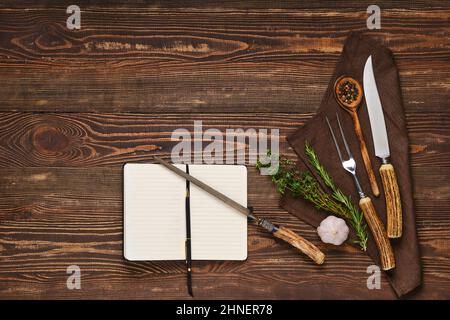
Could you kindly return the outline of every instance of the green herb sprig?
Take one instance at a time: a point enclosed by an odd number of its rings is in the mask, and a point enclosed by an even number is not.
[[[355,231],[358,238],[355,242],[359,244],[364,251],[367,247],[367,228],[362,213],[352,202],[350,196],[346,196],[336,185],[334,181],[320,162],[312,146],[307,141],[305,144],[305,152],[309,159],[309,161],[318,173],[326,185],[332,192],[332,198],[342,205],[344,210],[339,215],[345,218],[351,225]]]
[[[343,218],[347,220],[354,229],[358,238],[355,242],[360,246],[362,250],[366,250],[367,246],[367,235],[366,226],[361,213],[352,203],[350,197],[345,196],[341,190],[336,185],[331,177],[320,163],[314,150],[310,144],[306,142],[305,147],[305,152],[309,158],[309,160],[323,180],[325,184],[332,191],[331,195],[323,190],[316,178],[309,172],[300,172],[297,168],[295,162],[280,156],[278,171],[271,176],[271,180],[275,185],[279,193],[283,194],[288,190],[296,197],[301,197],[310,202],[318,209],[322,209]],[[256,165],[257,169],[266,168],[272,164],[263,164],[258,160]],[[271,155],[269,150],[268,155]]]

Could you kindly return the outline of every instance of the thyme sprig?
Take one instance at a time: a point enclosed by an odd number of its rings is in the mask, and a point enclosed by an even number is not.
[[[311,163],[324,181],[325,185],[332,191],[331,195],[322,188],[316,178],[309,172],[301,172],[298,170],[295,162],[284,157],[279,157],[279,165],[278,170],[271,177],[272,182],[274,183],[278,192],[283,194],[288,190],[296,197],[301,197],[310,202],[318,209],[322,209],[336,215],[346,219],[355,230],[358,238],[355,242],[365,251],[367,247],[367,235],[366,226],[361,213],[352,203],[350,197],[345,196],[341,190],[336,186],[332,178],[320,163],[316,154],[312,146],[307,143],[305,145],[305,151]],[[272,164],[263,164],[258,160],[256,165],[257,169],[266,168]]]

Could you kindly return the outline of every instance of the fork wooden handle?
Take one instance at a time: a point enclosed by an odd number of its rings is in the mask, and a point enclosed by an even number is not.
[[[387,212],[387,234],[389,238],[397,238],[401,237],[402,233],[402,209],[400,197],[400,193],[393,165],[388,163],[381,166],[379,170],[383,185],[386,200]]]
[[[357,136],[360,146],[361,153],[366,171],[369,179],[372,192],[374,196],[378,197],[380,193],[371,161],[368,152],[364,137],[361,128],[358,116],[356,112],[351,113],[354,126],[355,132]]]
[[[383,224],[376,212],[372,202],[369,197],[365,197],[360,199],[359,205],[363,212],[365,218],[371,231],[378,249],[381,261],[381,266],[383,270],[389,270],[395,268],[395,260],[393,250]]]
[[[317,264],[323,264],[324,260],[325,260],[325,256],[322,251],[309,241],[299,235],[291,230],[287,228],[279,226],[277,231],[273,232],[273,235],[278,238],[287,242],[298,249],[309,257]]]

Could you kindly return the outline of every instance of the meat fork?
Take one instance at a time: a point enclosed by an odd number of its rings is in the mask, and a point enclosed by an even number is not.
[[[348,159],[344,160],[343,156],[329,120],[326,116],[326,120],[343,168],[352,175],[357,191],[360,197],[359,205],[372,233],[380,255],[382,270],[389,270],[395,268],[395,260],[393,251],[384,226],[381,220],[376,212],[370,197],[366,196],[360,184],[356,174],[356,164],[346,140],[340,121],[338,114],[336,112],[336,115],[340,133],[346,150],[348,155]]]

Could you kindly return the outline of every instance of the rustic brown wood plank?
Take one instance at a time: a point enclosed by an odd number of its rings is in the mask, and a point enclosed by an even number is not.
[[[126,8],[119,10],[108,8],[87,8],[83,10],[83,25],[81,31],[70,31],[65,28],[66,10],[39,7],[29,10],[0,8],[0,76],[8,80],[0,88],[0,110],[40,111],[157,112],[314,112],[318,106],[349,30],[365,30],[367,13],[363,8],[358,10],[340,9],[225,11],[214,9],[191,9]],[[448,109],[448,84],[450,77],[448,62],[450,44],[449,9],[428,8],[420,10],[391,9],[383,10],[383,30],[370,33],[384,38],[390,48],[394,51],[399,67],[405,104],[408,111],[442,111]]]
[[[83,295],[94,298],[117,297],[117,292],[123,292],[123,298],[142,298],[144,293],[139,290],[130,290],[128,285],[139,280],[149,293],[148,297],[173,298],[186,296],[184,289],[184,264],[180,262],[137,263],[125,261],[122,257],[122,168],[0,168],[0,255],[2,262],[0,266],[0,297],[28,296],[33,293],[41,298],[78,296],[65,288],[65,269],[72,264],[80,265],[85,275],[86,282],[83,287]],[[283,223],[317,243],[328,253],[327,263],[319,268],[300,255],[294,254],[289,246],[270,237],[253,226],[249,226],[249,259],[244,262],[196,262],[195,269],[201,287],[206,286],[204,299],[212,292],[229,289],[213,297],[282,298],[308,297],[305,287],[313,287],[315,282],[328,283],[322,290],[311,293],[311,298],[338,297],[339,287],[354,286],[355,298],[394,298],[384,278],[381,292],[368,291],[365,287],[366,269],[371,263],[369,258],[351,246],[332,248],[321,245],[313,229],[277,207],[277,197],[267,177],[260,176],[251,167],[249,182],[249,203],[254,204],[257,213]],[[449,253],[447,249],[450,239],[450,222],[448,214],[449,192],[445,183],[447,168],[415,168],[413,172],[416,183],[414,192],[417,209],[418,229],[424,267],[425,289],[419,290],[419,297],[426,296],[422,291],[428,288],[434,297],[444,298],[448,296]],[[243,277],[252,285],[236,287],[230,279]],[[288,284],[289,290],[281,290],[283,282]],[[167,286],[161,286],[167,280]]]
[[[293,154],[287,148],[285,137],[309,120],[314,114],[261,113],[257,114],[197,114],[188,116],[183,114],[152,115],[144,114],[103,114],[89,113],[85,114],[73,113],[58,114],[8,113],[0,113],[0,167],[59,166],[121,166],[128,161],[150,161],[153,155],[170,156],[172,148],[177,142],[171,141],[172,132],[178,128],[186,128],[193,134],[194,119],[203,121],[203,131],[214,127],[224,132],[228,129],[280,129],[281,151]],[[450,136],[450,115],[446,113],[421,113],[407,113],[407,119],[411,148],[412,166],[437,166],[448,167]]]
[[[113,276],[101,281],[94,274],[87,272],[82,277],[82,290],[66,290],[65,285],[66,278],[65,271],[62,267],[58,273],[51,277],[38,274],[21,280],[28,285],[18,287],[16,281],[1,281],[10,290],[4,291],[13,299],[113,299],[119,297],[123,299],[189,299],[186,293],[184,274],[163,274],[155,276],[148,275],[126,279]],[[329,298],[346,299],[341,294],[345,289],[360,293],[353,299],[362,299],[365,291],[354,287],[347,277],[343,276],[336,281],[337,285],[324,285],[324,289],[319,289],[316,282],[322,280],[314,276],[294,274],[290,272],[262,273],[252,274],[239,273],[224,273],[194,274],[194,281],[195,299],[282,299],[321,299],[325,296]],[[372,299],[393,299],[392,295],[386,290],[376,290],[369,292]],[[364,275],[358,279],[360,283],[365,283]],[[389,284],[383,282],[383,287]],[[95,291],[89,290],[95,286]],[[273,284],[267,287],[267,283]],[[102,292],[101,296],[97,292]]]
[[[356,293],[351,299],[394,299],[394,297],[388,290],[384,290],[388,284],[384,280],[382,284],[382,290],[373,290],[369,293],[365,290],[355,286],[353,281],[348,281],[348,277],[342,275],[335,280],[336,286],[329,282],[319,289],[316,282],[324,280],[319,277],[307,275],[300,275],[287,272],[267,273],[254,275],[230,273],[195,274],[195,299],[232,299],[335,299],[348,299],[348,296],[344,296],[340,293],[351,291]],[[66,290],[65,285],[66,278],[65,270],[61,269],[59,273],[49,278],[37,273],[30,277],[25,277],[22,281],[25,285],[17,287],[17,282],[8,280],[2,282],[9,290],[4,291],[13,299],[113,299],[119,297],[126,299],[189,299],[185,291],[185,274],[163,274],[155,276],[148,275],[126,279],[111,276],[104,281],[99,281],[94,274],[87,272],[82,276],[82,290]],[[422,290],[414,294],[414,298],[421,299],[443,299],[449,296],[445,293],[449,286],[441,281],[439,277],[431,274],[424,285],[427,290]],[[354,282],[364,283],[366,279],[363,274]],[[83,286],[88,289],[95,286],[96,291],[84,290]],[[273,286],[266,286],[272,281]],[[233,296],[228,295],[233,291]],[[101,292],[100,296],[97,292]]]
[[[65,27],[67,3],[29,0],[18,2],[7,0],[0,2],[0,77],[4,80],[0,89],[0,298],[132,298],[187,298],[183,262],[135,263],[122,259],[122,164],[129,161],[149,161],[154,153],[168,157],[173,144],[170,140],[171,131],[182,126],[192,131],[193,120],[204,120],[204,128],[280,128],[282,137],[282,150],[290,154],[283,138],[311,118],[317,109],[339,55],[347,32],[366,30],[367,3],[324,1],[169,1],[110,1],[107,6],[88,0],[77,1],[83,10],[81,31],[68,31]],[[368,33],[383,38],[394,53],[399,68],[410,140],[415,202],[425,284],[408,298],[450,299],[450,259],[449,114],[450,3],[443,1],[401,1],[378,1],[382,11],[382,30]],[[249,226],[249,259],[244,262],[195,262],[196,298],[250,299],[395,298],[383,276],[382,290],[368,291],[365,285],[370,258],[348,245],[339,248],[321,247],[329,253],[327,264],[318,268],[284,244]],[[319,244],[315,230],[277,207],[278,197],[267,177],[261,177],[251,167],[249,182],[249,200],[259,214],[287,225]],[[82,269],[82,290],[66,290],[66,266],[77,263]],[[351,297],[341,295],[350,291],[355,294]]]
[[[286,0],[282,1],[272,0],[248,0],[246,1],[232,0],[227,1],[213,0],[204,1],[200,0],[181,0],[175,1],[141,0],[126,1],[120,0],[108,0],[108,7],[125,9],[136,8],[166,8],[175,9],[179,8],[188,9],[254,9],[313,9],[322,8],[345,9],[349,10],[358,9],[366,9],[368,4],[361,1],[348,1],[344,2],[331,0],[309,1]],[[434,0],[380,0],[376,3],[382,8],[405,8],[409,9],[420,8],[448,8],[450,5],[444,1]],[[3,0],[0,4],[0,8],[66,8],[69,4],[60,1],[56,2],[51,0],[25,0],[18,2],[11,0]],[[97,3],[90,0],[78,0],[77,4],[84,8],[104,8],[101,2]]]

